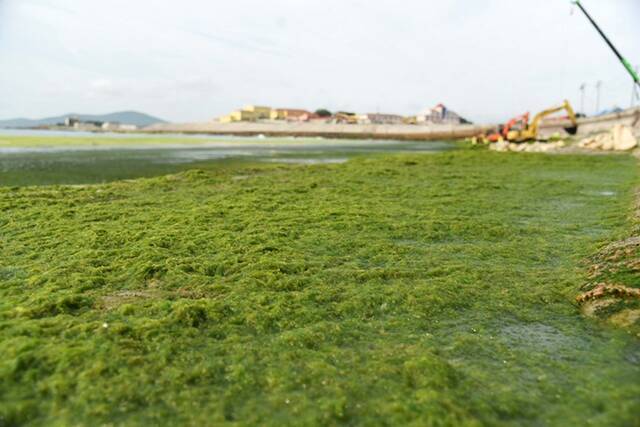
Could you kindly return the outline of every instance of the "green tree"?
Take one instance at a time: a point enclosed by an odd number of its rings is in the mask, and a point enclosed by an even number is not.
[[[329,110],[323,108],[316,110],[314,113],[321,117],[331,117],[332,115],[332,114]]]

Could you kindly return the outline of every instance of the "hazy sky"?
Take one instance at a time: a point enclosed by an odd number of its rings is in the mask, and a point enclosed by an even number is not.
[[[415,113],[440,101],[474,121],[502,120],[523,112],[553,105],[567,97],[580,109],[579,84],[588,83],[585,110],[592,113],[596,106],[595,81],[603,81],[601,108],[615,106],[628,107],[631,101],[631,80],[586,19],[565,0],[323,0],[230,0],[0,0],[0,118],[58,115],[69,112],[102,113],[132,108],[175,121],[203,121],[250,103],[313,109],[320,107],[367,112]],[[632,63],[640,64],[640,0],[582,0],[584,4]]]

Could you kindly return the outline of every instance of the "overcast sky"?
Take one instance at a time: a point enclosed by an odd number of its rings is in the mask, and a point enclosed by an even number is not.
[[[628,107],[631,101],[631,79],[586,20],[567,0],[323,0],[228,0],[0,0],[0,118],[49,116],[71,112],[98,113],[134,109],[175,121],[203,121],[250,103],[283,107],[316,108],[413,114],[440,101],[474,121],[502,120],[528,110],[535,111],[568,98],[580,109],[579,85],[587,82],[585,109],[590,114],[596,108],[595,82],[603,81],[601,107]],[[582,0],[584,4],[631,62],[640,65],[640,0]]]

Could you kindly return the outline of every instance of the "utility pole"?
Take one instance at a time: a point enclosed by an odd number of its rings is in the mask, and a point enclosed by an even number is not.
[[[584,105],[585,96],[585,92],[587,85],[586,83],[582,83],[580,87],[581,97],[580,111],[581,113],[586,115]]]
[[[602,81],[598,81],[596,84],[597,93],[596,100],[596,116],[600,111],[600,99],[601,93]]]

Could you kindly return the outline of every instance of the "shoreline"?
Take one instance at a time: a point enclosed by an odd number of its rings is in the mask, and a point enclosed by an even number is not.
[[[492,127],[488,125],[439,125],[427,126],[405,125],[375,125],[341,124],[291,123],[254,123],[250,122],[226,123],[209,122],[203,123],[168,124],[154,125],[140,131],[150,134],[178,133],[185,134],[196,134],[249,137],[263,135],[267,137],[285,137],[343,139],[398,140],[405,140],[425,141],[461,139],[473,136]]]
[[[131,131],[76,130],[56,127],[15,129],[5,129],[10,131],[23,130],[69,133],[69,132],[88,133],[87,137],[109,134],[114,135],[138,135],[142,138],[150,136],[191,136],[196,135],[226,137],[254,137],[259,136],[274,137],[340,139],[355,140],[440,141],[456,140],[473,137],[497,128],[497,124],[444,124],[416,125],[398,124],[394,125],[376,124],[342,124],[299,122],[246,122],[222,123],[211,121],[196,123],[162,123]],[[616,113],[578,119],[578,130],[577,135],[582,136],[606,131],[617,124],[636,127],[640,124],[640,107],[635,107]],[[568,120],[561,118],[544,121],[540,126],[540,134],[545,137],[558,133],[563,137],[570,136],[563,129],[571,124]]]

